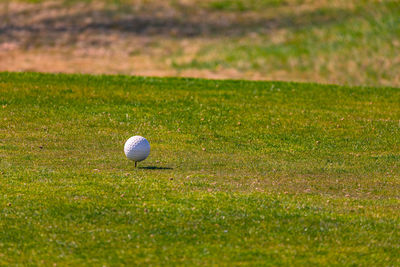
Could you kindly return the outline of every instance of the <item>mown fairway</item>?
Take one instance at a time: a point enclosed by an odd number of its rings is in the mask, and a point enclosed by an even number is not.
[[[155,265],[174,264],[197,265],[274,265],[278,264],[400,266],[400,90],[395,88],[342,87],[327,85],[272,82],[219,81],[170,78],[166,79],[117,76],[50,75],[30,73],[0,73],[0,265],[121,265],[126,264]],[[153,146],[150,157],[135,169],[122,152],[125,139],[137,134],[145,136]]]

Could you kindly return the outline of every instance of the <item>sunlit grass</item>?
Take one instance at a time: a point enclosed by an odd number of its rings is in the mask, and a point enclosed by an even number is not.
[[[399,265],[399,259],[400,130],[400,91],[396,88],[346,87],[327,85],[271,82],[220,81],[170,78],[166,79],[119,76],[52,75],[28,73],[0,73],[0,265],[151,265],[172,264],[195,265],[280,265]],[[152,149],[150,157],[135,169],[122,153],[125,139],[137,134],[143,135],[150,141]]]

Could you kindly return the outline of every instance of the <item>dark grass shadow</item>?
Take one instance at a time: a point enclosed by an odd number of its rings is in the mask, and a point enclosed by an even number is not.
[[[223,13],[216,14],[211,12],[205,14],[188,14],[184,12],[178,12],[154,15],[158,9],[140,12],[133,10],[131,6],[127,5],[123,14],[120,10],[110,10],[106,8],[98,10],[85,9],[72,12],[66,15],[62,12],[54,16],[49,10],[39,9],[20,12],[11,10],[2,15],[10,18],[0,24],[0,38],[5,40],[26,39],[21,43],[45,45],[52,46],[56,40],[61,40],[66,43],[76,43],[81,35],[107,36],[112,34],[116,34],[123,38],[128,35],[143,36],[171,36],[176,38],[193,37],[239,36],[251,32],[259,32],[267,34],[273,30],[284,28],[293,29],[302,29],[317,25],[321,26],[341,22],[356,15],[352,11],[339,8],[331,8],[327,10],[316,10],[290,14],[278,14],[274,17],[266,18],[262,16],[244,17],[239,13],[234,16]],[[29,21],[29,17],[34,15],[35,12],[43,15],[34,22]],[[95,40],[88,41],[90,46],[105,45]],[[62,9],[62,7],[53,7],[54,12],[59,12],[57,8]]]
[[[152,16],[148,14],[138,14],[134,12],[124,16],[119,16],[113,12],[108,10],[90,11],[83,11],[68,15],[62,15],[54,17],[44,17],[33,24],[17,23],[10,22],[0,27],[1,33],[6,34],[11,31],[28,32],[32,32],[36,34],[50,33],[57,34],[75,34],[93,31],[98,34],[105,34],[109,32],[114,32],[128,34],[150,36],[158,35],[163,36],[187,37],[210,36],[220,35],[227,36],[238,36],[250,31],[264,30],[266,31],[284,28],[301,29],[316,25],[320,26],[337,22],[341,22],[355,14],[349,10],[333,8],[328,11],[319,10],[303,12],[299,14],[281,15],[271,18],[258,17],[243,19],[236,17],[220,15],[219,17],[211,17],[206,19],[195,16],[191,17],[183,14],[176,14],[173,16]],[[9,16],[17,17],[14,13]]]
[[[166,167],[152,166],[145,166],[143,167],[138,167],[138,169],[154,170],[172,170],[174,169],[170,167]]]

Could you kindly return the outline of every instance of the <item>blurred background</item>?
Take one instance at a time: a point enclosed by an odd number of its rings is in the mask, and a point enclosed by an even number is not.
[[[183,76],[213,78],[300,81],[357,85],[371,85],[400,86],[400,0],[117,0],[82,1],[12,0],[0,0],[0,71],[27,71],[108,74],[121,74],[155,76]]]

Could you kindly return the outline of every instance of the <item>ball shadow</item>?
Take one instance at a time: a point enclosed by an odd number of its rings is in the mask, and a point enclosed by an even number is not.
[[[153,170],[170,170],[174,169],[170,167],[166,167],[150,166],[146,166],[142,167],[138,167],[138,169],[142,169]]]

